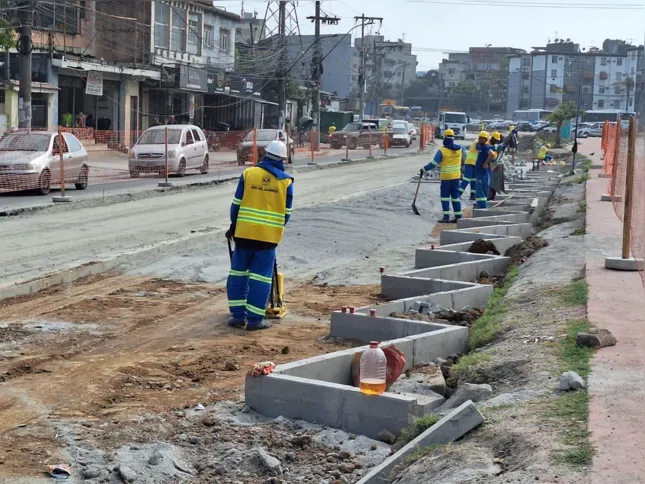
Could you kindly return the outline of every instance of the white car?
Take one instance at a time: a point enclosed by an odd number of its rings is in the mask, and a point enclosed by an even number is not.
[[[588,136],[595,137],[601,137],[602,135],[602,131],[604,123],[601,122],[593,123],[593,124],[587,128],[588,132]]]
[[[208,173],[209,167],[208,147],[205,135],[199,127],[192,125],[169,125],[148,128],[130,151],[128,156],[130,176],[135,179],[142,173],[148,173],[165,174],[166,164],[165,139],[165,130],[168,129],[168,138],[167,142],[168,172],[183,177],[187,170],[198,170],[203,174]]]
[[[411,123],[408,123],[408,131],[412,140],[416,140],[418,135],[416,127]]]
[[[0,139],[0,186],[7,187],[17,190],[34,190],[41,195],[47,195],[50,191],[52,185],[61,185],[61,157],[65,183],[74,183],[77,190],[84,190],[88,187],[89,169],[88,153],[80,141],[72,133],[63,133],[63,143],[62,158],[59,148],[59,134],[52,132],[38,132],[34,131],[29,133],[21,132],[9,133]]]

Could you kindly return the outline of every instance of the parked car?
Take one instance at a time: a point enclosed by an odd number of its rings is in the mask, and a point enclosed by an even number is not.
[[[266,154],[265,149],[271,141],[279,140],[289,145],[291,152],[287,161],[288,163],[292,163],[295,153],[295,147],[293,139],[289,138],[285,131],[277,129],[261,129],[255,131],[255,143],[257,147],[258,161],[261,161]],[[254,133],[251,130],[247,135],[237,149],[237,159],[238,165],[243,165],[251,159],[251,155],[253,144]]]
[[[15,187],[20,190],[34,190],[41,195],[47,195],[50,191],[52,185],[61,185],[61,153],[59,149],[59,134],[52,132],[33,132],[29,133],[8,133],[0,141],[0,185]],[[88,187],[89,169],[88,153],[80,141],[72,133],[63,133],[62,159],[64,166],[64,173],[65,183],[74,183],[77,190],[84,190]]]
[[[516,129],[521,132],[531,132],[535,131],[535,128],[533,124],[528,121],[521,121],[516,125]]]
[[[346,145],[351,149],[356,149],[359,145],[368,150],[371,145],[378,144],[382,136],[375,123],[365,122],[358,122],[356,123],[348,123],[342,130],[334,132],[330,137],[330,144],[333,149],[338,149]]]
[[[596,122],[598,123],[594,123],[589,126],[588,131],[588,136],[595,137],[601,137],[602,135],[602,131],[604,123],[602,122]]]
[[[416,140],[418,135],[417,129],[416,128],[412,123],[408,123],[408,131],[412,140]]]
[[[557,127],[553,125],[546,125],[541,128],[540,127],[537,131],[543,132],[554,133],[557,131]]]

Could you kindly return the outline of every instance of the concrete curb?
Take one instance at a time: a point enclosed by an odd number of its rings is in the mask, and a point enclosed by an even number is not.
[[[293,167],[290,172],[295,174],[340,167],[348,165],[363,164],[387,160],[394,160],[402,158],[407,158],[422,155],[427,153],[427,151],[422,152],[409,152],[396,155],[391,155],[369,158],[353,159],[350,161],[342,161],[320,165],[311,165],[299,167]]]
[[[409,456],[425,448],[435,445],[449,444],[457,440],[483,423],[484,418],[472,401],[469,400],[450,412],[435,424],[372,470],[356,484],[386,484],[390,482],[397,467]]]

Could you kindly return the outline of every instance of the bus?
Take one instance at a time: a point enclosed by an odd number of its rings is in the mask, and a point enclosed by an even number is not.
[[[542,121],[546,121],[546,119],[553,111],[546,110],[542,109],[529,109],[527,110],[518,110],[514,111],[513,116],[513,120],[517,122],[520,121],[526,121],[533,122]]]
[[[582,118],[583,122],[589,122],[591,123],[608,121],[613,122],[617,121],[619,118],[624,119],[629,119],[634,117],[636,113],[617,109],[605,109],[601,110],[591,110],[584,112]]]
[[[402,119],[410,115],[410,108],[405,106],[400,106],[389,104],[379,104],[379,117],[391,117],[397,119]]]

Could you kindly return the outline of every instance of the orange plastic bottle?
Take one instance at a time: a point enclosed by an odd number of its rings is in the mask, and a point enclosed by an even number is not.
[[[360,391],[369,395],[375,395],[384,393],[386,389],[386,374],[387,362],[385,354],[379,346],[378,342],[372,341],[368,350],[364,351],[360,360]]]

